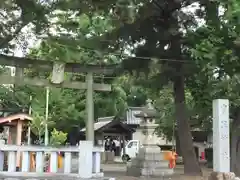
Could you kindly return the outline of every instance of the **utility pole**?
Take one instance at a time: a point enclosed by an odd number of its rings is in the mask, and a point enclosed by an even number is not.
[[[46,102],[45,117],[45,139],[44,140],[45,146],[47,146],[49,142],[48,131],[48,115],[49,101],[49,87],[46,87]]]

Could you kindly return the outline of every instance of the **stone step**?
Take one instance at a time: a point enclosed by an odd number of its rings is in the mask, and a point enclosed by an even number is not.
[[[160,177],[164,176],[165,177],[170,176],[174,174],[174,170],[172,169],[167,168],[161,169],[151,169],[145,168],[131,167],[127,167],[127,172],[126,170],[127,175],[132,176],[138,177],[143,176],[147,176]]]
[[[174,170],[172,169],[167,168],[165,169],[142,169],[142,176],[159,176],[157,177],[162,176],[170,176],[174,174]]]
[[[134,159],[128,164],[126,165],[128,166],[143,167],[143,168],[147,167],[146,168],[150,167],[159,168],[168,168],[169,166],[169,161],[154,161],[156,160],[152,161],[154,160],[150,161],[152,160],[146,160]]]
[[[155,152],[150,153],[142,152],[138,154],[137,157],[139,159],[151,160],[155,160],[160,161],[165,160],[164,158],[165,154],[162,152],[163,153]]]

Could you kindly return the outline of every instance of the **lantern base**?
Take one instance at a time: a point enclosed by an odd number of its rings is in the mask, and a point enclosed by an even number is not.
[[[169,161],[164,159],[164,152],[162,152],[158,146],[154,145],[151,146],[149,146],[141,148],[137,157],[131,160],[132,161],[127,164],[127,175],[132,176],[138,177],[143,176],[159,177],[160,176],[169,176],[173,175],[174,171],[173,169],[169,168]]]

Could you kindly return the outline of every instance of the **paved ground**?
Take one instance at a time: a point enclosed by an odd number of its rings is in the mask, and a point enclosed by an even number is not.
[[[115,177],[116,179],[117,180],[136,180],[141,178],[138,177],[134,177],[126,176],[126,165],[122,164],[106,164],[101,166],[104,172],[105,176],[110,177]],[[183,167],[182,165],[178,165],[175,170],[174,176],[170,177],[170,178],[165,177],[149,178],[151,177],[142,178],[141,179],[158,180],[169,180],[167,179],[176,180],[195,180],[206,179],[201,177],[184,176],[183,173]],[[202,168],[203,172],[205,177],[207,177],[211,171],[211,169]]]
[[[143,179],[154,180],[198,180],[207,179],[207,178],[198,177],[194,177],[184,176],[183,173],[183,167],[182,165],[178,165],[175,170],[175,174],[171,178],[167,177],[161,177],[153,178],[147,177],[143,178],[126,176],[126,165],[124,164],[117,163],[113,164],[104,164],[100,167],[104,171],[105,177],[112,177],[117,179],[115,180],[136,180],[140,179],[145,180]],[[36,178],[36,177],[29,178],[23,177],[5,178],[0,176],[0,180],[75,180],[75,178],[71,178],[62,176],[56,177],[41,177]],[[75,162],[73,162],[72,172],[77,172],[78,166],[77,161]],[[203,170],[205,177],[207,177],[207,175],[212,171],[209,169],[203,168]]]
[[[101,166],[104,171],[105,175],[105,177],[113,177],[117,179],[115,180],[139,180],[139,179],[143,180],[147,179],[145,180],[207,180],[207,178],[197,177],[196,176],[194,177],[184,176],[183,173],[183,166],[178,166],[175,171],[175,175],[172,177],[171,178],[163,177],[152,178],[148,177],[143,178],[126,176],[125,170],[126,168],[127,167],[123,164],[106,164]],[[46,177],[40,177],[36,178],[36,177],[29,178],[23,177],[5,178],[0,176],[0,180],[76,180],[75,178],[71,178],[62,176]],[[203,169],[205,175],[206,175],[212,170],[207,169]],[[107,180],[105,179],[100,179],[103,180]]]

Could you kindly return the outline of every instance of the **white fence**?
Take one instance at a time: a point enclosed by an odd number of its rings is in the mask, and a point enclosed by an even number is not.
[[[24,175],[22,176],[46,175],[50,174],[52,175],[56,174],[57,175],[69,175],[76,176],[82,178],[103,177],[104,174],[100,171],[101,157],[101,153],[105,150],[101,147],[94,147],[92,141],[81,141],[79,146],[77,147],[74,146],[57,148],[52,147],[38,146],[27,146],[5,145],[0,145],[0,174],[5,175],[15,175],[19,176]],[[74,173],[71,171],[73,163],[72,162],[73,159],[72,156],[73,153],[79,155],[77,156],[78,166],[78,171]],[[45,158],[45,154],[50,154],[50,172],[44,172]],[[30,171],[30,153],[35,153],[36,158],[35,159],[35,172]],[[63,164],[63,168],[59,173],[58,164],[58,153],[60,152],[64,153]],[[21,167],[18,173],[16,170],[17,160],[21,154]],[[4,171],[4,161],[7,161],[8,166],[6,171]],[[76,164],[73,165],[76,166]]]

